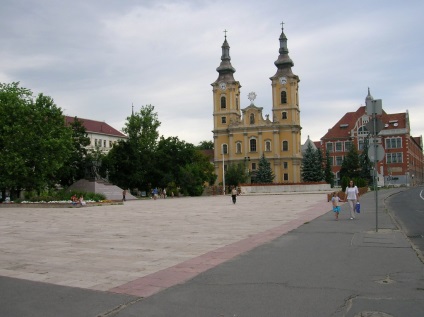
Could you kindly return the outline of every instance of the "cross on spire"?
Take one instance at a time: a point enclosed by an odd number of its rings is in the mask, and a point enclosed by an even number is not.
[[[229,32],[225,29],[223,32],[225,33],[225,40],[226,38],[226,33]]]
[[[283,26],[284,22],[279,23],[282,25],[282,29],[283,31]]]

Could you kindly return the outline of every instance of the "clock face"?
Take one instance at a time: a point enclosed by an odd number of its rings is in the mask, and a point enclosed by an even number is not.
[[[221,90],[225,90],[226,88],[226,83],[225,82],[221,82],[219,85],[219,86]]]
[[[284,83],[285,85],[287,81],[286,77],[280,77],[279,80],[280,83],[284,85]]]

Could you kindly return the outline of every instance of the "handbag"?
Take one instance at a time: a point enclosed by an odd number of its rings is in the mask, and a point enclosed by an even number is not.
[[[358,201],[356,204],[356,208],[355,209],[357,213],[360,213],[360,204]]]

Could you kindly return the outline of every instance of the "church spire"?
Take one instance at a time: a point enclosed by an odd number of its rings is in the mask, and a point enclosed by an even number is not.
[[[225,36],[225,38],[222,47],[222,53],[220,66],[216,69],[219,74],[218,80],[216,81],[223,80],[230,80],[228,79],[234,80],[233,75],[233,74],[236,70],[232,67],[230,53],[229,54],[230,47],[227,41],[227,30],[224,30]]]
[[[284,33],[283,22],[280,24],[282,25],[282,29],[281,34],[279,38],[280,45],[279,50],[279,54],[278,58],[274,63],[278,69],[276,75],[288,75],[292,74],[291,67],[295,66],[293,62],[290,58],[288,54],[289,52],[287,46],[287,38],[285,34]]]

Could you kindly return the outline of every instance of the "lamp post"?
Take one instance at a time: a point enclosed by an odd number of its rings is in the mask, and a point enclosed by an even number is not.
[[[224,153],[222,153],[222,166],[223,182],[223,195],[225,195],[225,162]]]

